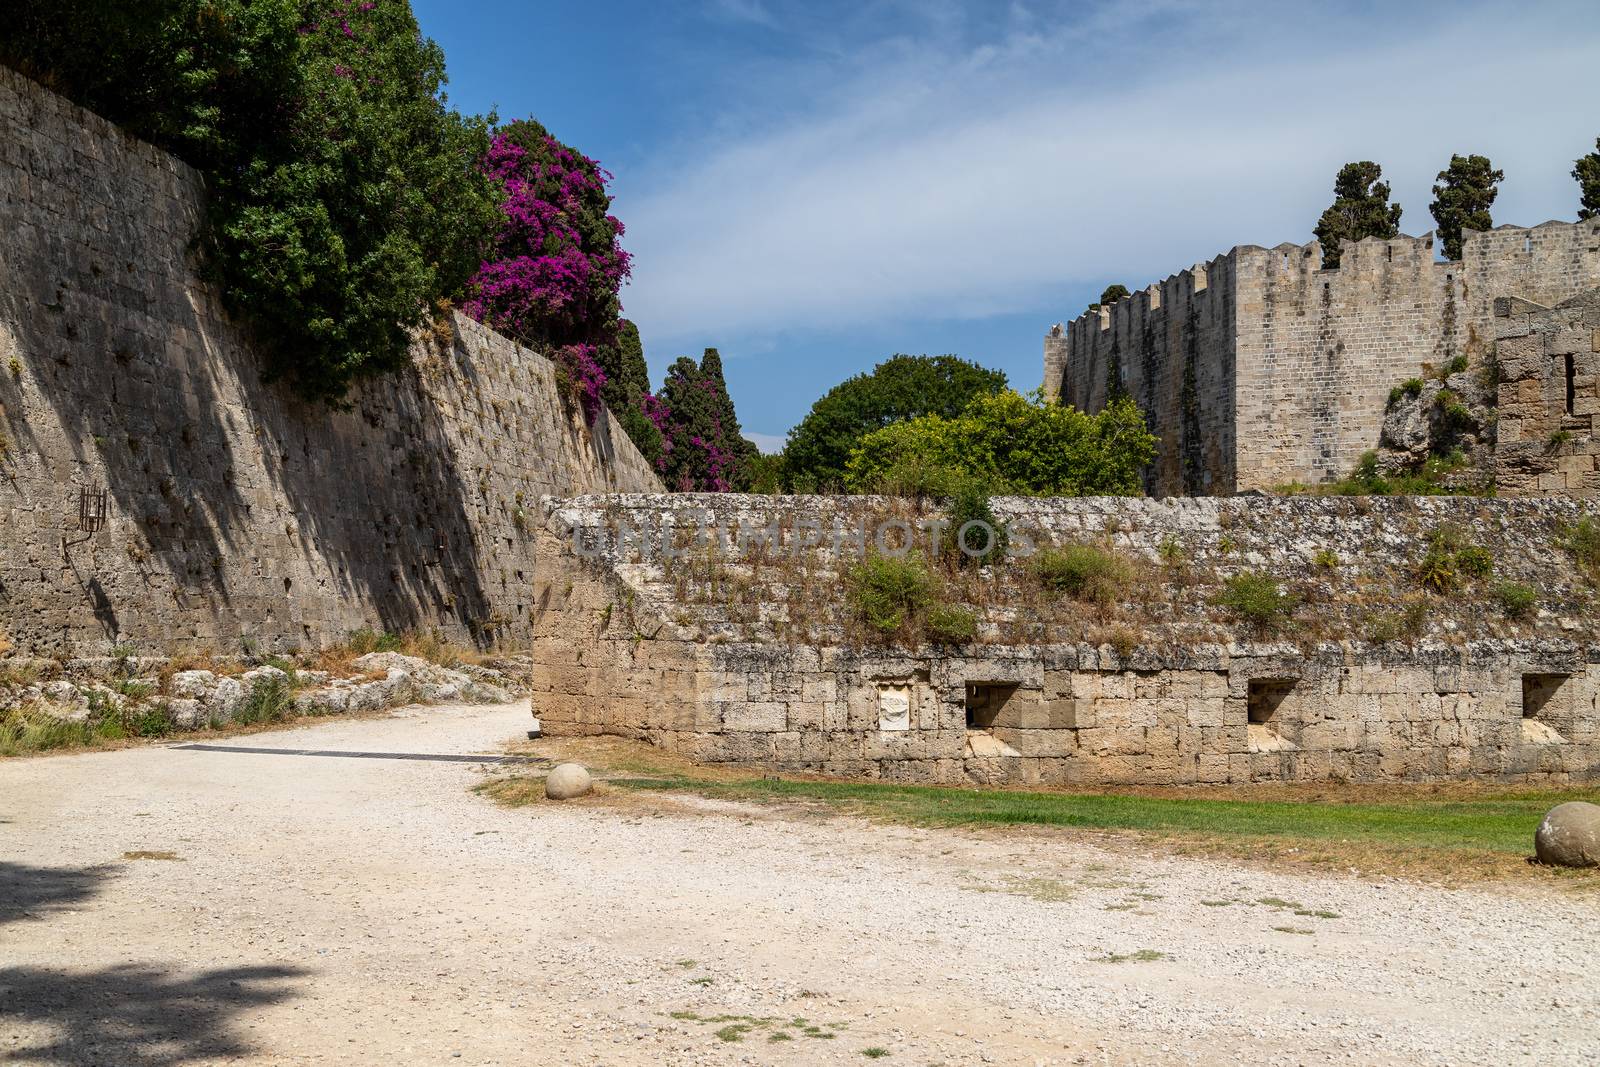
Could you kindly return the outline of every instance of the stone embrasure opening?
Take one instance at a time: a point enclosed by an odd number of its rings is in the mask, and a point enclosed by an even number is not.
[[[967,683],[966,688],[966,729],[987,731],[993,728],[1008,703],[1016,693],[1018,686],[1014,683]]]
[[[1281,706],[1293,690],[1296,683],[1294,679],[1280,678],[1251,679],[1248,683],[1246,701],[1248,742],[1252,752],[1269,752],[1289,750],[1296,747],[1279,733],[1278,713]]]
[[[1570,703],[1570,692],[1567,688],[1572,676],[1559,674],[1530,673],[1522,675],[1522,733],[1525,742],[1535,744],[1565,744],[1566,740],[1557,727],[1564,717]]]
[[[1248,721],[1253,724],[1267,725],[1273,723],[1280,706],[1292,690],[1295,683],[1293,679],[1274,679],[1254,679],[1249,681],[1247,700]]]

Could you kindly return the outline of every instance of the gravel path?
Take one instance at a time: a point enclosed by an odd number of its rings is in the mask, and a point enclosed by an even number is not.
[[[0,762],[0,1059],[138,1065],[218,1062],[572,1064],[862,1063],[864,1049],[886,1049],[891,1064],[1260,1063],[1592,1064],[1600,1060],[1600,904],[1550,891],[1450,890],[1271,873],[1220,861],[1157,857],[1057,834],[927,831],[663,797],[616,796],[505,811],[468,790],[489,771],[468,763],[155,748]],[[407,709],[388,719],[341,721],[229,741],[239,747],[452,754],[494,751],[526,728],[526,707]]]

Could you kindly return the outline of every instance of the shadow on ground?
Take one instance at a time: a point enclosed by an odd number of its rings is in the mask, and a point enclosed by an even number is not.
[[[45,1024],[50,1030],[40,1043],[28,1044],[29,1037],[0,1048],[0,1061],[48,1064],[117,1064],[123,1067],[168,1067],[194,1061],[236,1058],[258,1050],[234,1028],[235,1019],[248,1011],[283,1001],[294,994],[289,982],[309,972],[293,967],[259,965],[186,974],[147,964],[125,964],[98,970],[84,971],[25,966],[0,968],[0,1036],[22,1025]],[[112,867],[45,868],[0,861],[0,924],[43,919],[88,902],[115,872]]]
[[[115,875],[115,868],[108,865],[80,868],[58,868],[36,867],[0,860],[0,925],[25,920],[47,918],[50,914],[84,902],[100,891],[101,883]]]

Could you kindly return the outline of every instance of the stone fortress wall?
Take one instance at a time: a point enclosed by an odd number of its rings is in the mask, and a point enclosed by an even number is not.
[[[1498,367],[1498,420],[1495,459],[1496,484],[1503,495],[1559,494],[1600,500],[1600,290],[1594,290],[1548,309],[1528,300],[1507,298],[1496,301],[1496,356]]]
[[[986,606],[976,640],[958,645],[864,643],[842,631],[796,638],[791,572],[749,567],[752,550],[832,542],[830,530],[855,528],[877,505],[869,498],[697,496],[680,494],[547,500],[538,550],[569,565],[541,588],[531,675],[534,713],[548,734],[607,734],[643,739],[705,762],[753,763],[839,776],[954,784],[1220,784],[1268,781],[1593,780],[1600,776],[1600,646],[1588,588],[1562,547],[1562,531],[1594,509],[1567,499],[1380,498],[996,499],[1000,519],[1056,542],[1105,544],[1156,567],[1167,543],[1181,544],[1190,578],[1260,566],[1310,579],[1364,612],[1370,586],[1411,583],[1423,530],[1453,523],[1493,554],[1497,575],[1544,583],[1545,599],[1536,621],[1470,638],[1465,625],[1494,610],[1461,594],[1436,602],[1431,636],[1379,644],[1354,636],[1275,641],[1213,634],[1196,639],[1183,618],[1139,634],[1134,645],[1007,637],[1005,602]],[[840,600],[839,559],[819,550],[804,556],[819,595]],[[666,529],[709,530],[702,547],[669,560],[659,548]],[[705,552],[732,545],[736,563],[713,567]],[[1314,562],[1324,550],[1342,561],[1331,571]],[[775,524],[774,541],[745,536]],[[640,536],[655,538],[656,550],[642,555]]]
[[[35,655],[96,655],[122,644],[150,654],[193,646],[224,650],[319,645],[360,629],[438,628],[454,638],[528,640],[534,577],[529,541],[537,501],[542,494],[661,488],[628,439],[603,416],[593,429],[560,394],[551,362],[458,315],[442,338],[419,339],[410,370],[360,387],[342,412],[306,404],[262,380],[248,338],[194,271],[188,246],[203,212],[202,178],[187,166],[5,68],[0,69],[0,635],[1,643]]]
[[[1494,300],[1512,296],[1550,306],[1600,285],[1600,221],[1468,232],[1460,262],[1436,262],[1432,235],[1364,240],[1344,249],[1339,268],[1324,271],[1320,244],[1239,247],[1051,331],[1045,340],[1045,390],[1091,413],[1103,407],[1113,381],[1140,403],[1162,448],[1147,489],[1158,496],[1224,493],[1335,480],[1350,473],[1362,453],[1377,446],[1388,392],[1397,383],[1458,356],[1486,359],[1495,336]]]

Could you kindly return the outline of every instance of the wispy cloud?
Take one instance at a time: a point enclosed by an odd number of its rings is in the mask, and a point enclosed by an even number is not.
[[[1576,198],[1566,171],[1600,129],[1586,84],[1600,32],[1576,6],[1517,10],[1517,48],[1498,48],[1507,16],[1498,5],[1369,10],[1360,17],[1319,7],[1108,3],[1090,9],[1022,4],[979,18],[960,4],[868,4],[855,25],[828,26],[742,0],[723,1],[783,22],[793,49],[739,71],[748,92],[732,99],[705,139],[686,142],[628,189],[627,214],[638,269],[625,303],[648,337],[670,343],[707,332],[755,339],[780,329],[837,328],[894,317],[975,317],[1046,305],[1069,286],[1147,282],[1236,243],[1306,240],[1339,164],[1354,158],[1377,158],[1393,181],[1409,233],[1429,230],[1428,184],[1453,151],[1487,152],[1508,174],[1496,216],[1523,223],[1572,214]]]
[[[777,21],[771,12],[760,0],[710,0],[708,11],[712,17],[738,23],[746,23],[768,27],[777,27]]]

